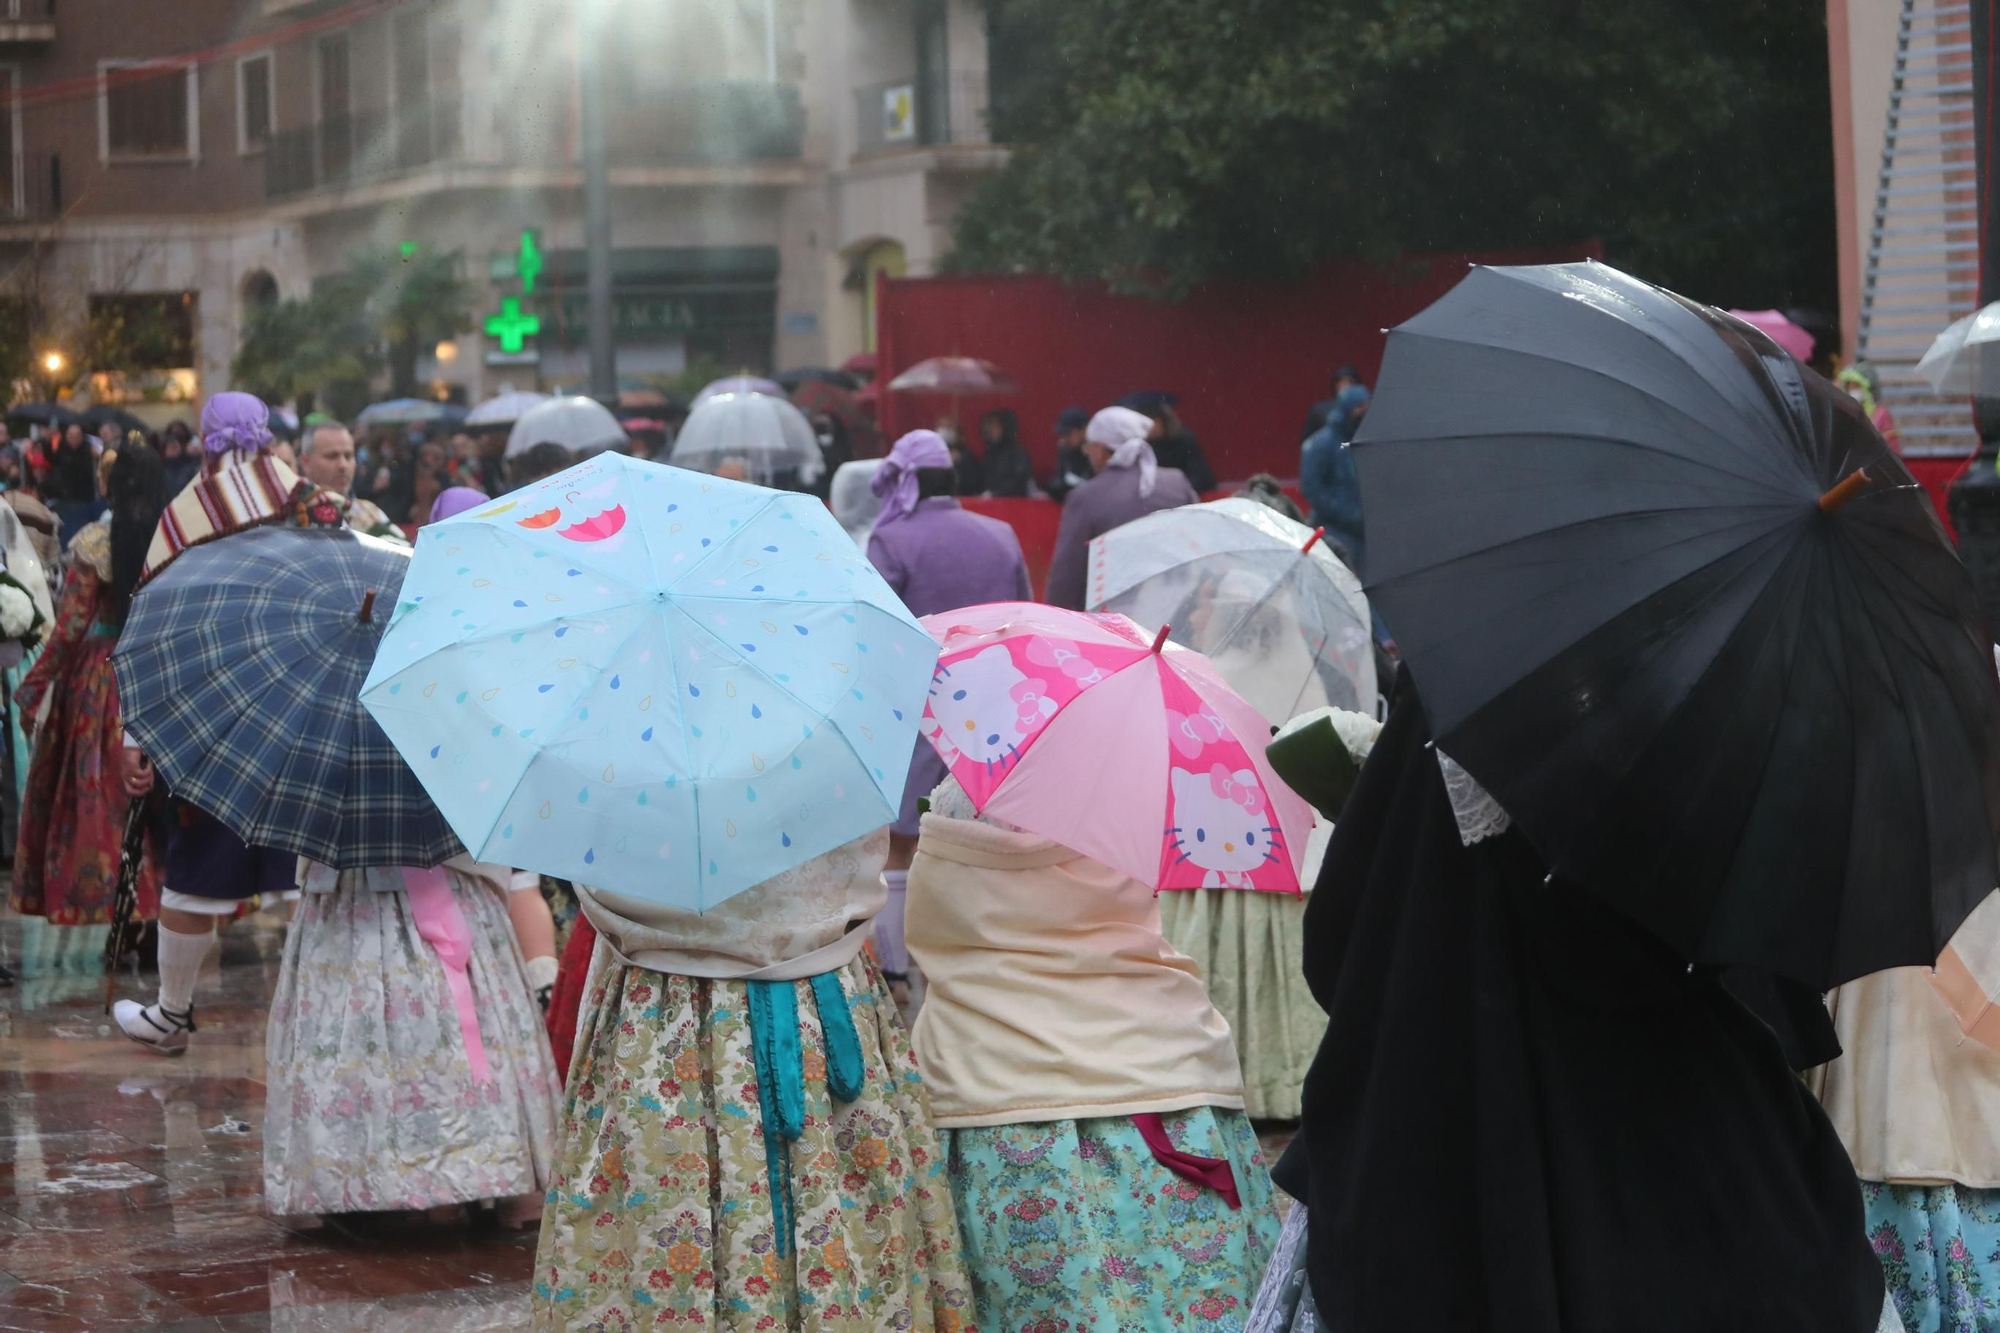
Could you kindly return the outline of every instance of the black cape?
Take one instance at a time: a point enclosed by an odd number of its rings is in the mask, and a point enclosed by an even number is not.
[[[1494,1333],[1873,1333],[1883,1305],[1883,1277],[1866,1239],[1859,1185],[1841,1143],[1766,1028],[1722,988],[1582,891],[1553,881],[1518,831],[1462,846],[1416,693],[1402,681],[1388,723],[1340,819],[1306,917],[1305,976],[1331,1022],[1305,1084],[1303,1129],[1276,1172],[1280,1185],[1309,1204],[1308,1269],[1323,1322],[1341,1333],[1471,1330]]]

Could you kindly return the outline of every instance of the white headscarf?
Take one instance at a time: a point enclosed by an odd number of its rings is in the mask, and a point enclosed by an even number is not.
[[[1132,409],[1114,406],[1100,410],[1091,419],[1086,430],[1086,441],[1110,447],[1114,451],[1106,464],[1107,468],[1119,469],[1137,466],[1140,474],[1139,489],[1140,496],[1149,496],[1154,489],[1157,471],[1157,459],[1147,437],[1155,424],[1150,418]]]

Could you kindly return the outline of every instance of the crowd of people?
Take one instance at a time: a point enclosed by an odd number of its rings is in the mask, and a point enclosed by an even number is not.
[[[1263,713],[1272,728],[1336,704],[1362,776],[1343,810],[1322,810],[1302,900],[1219,888],[1167,893],[979,809],[920,734],[896,820],[699,913],[458,856],[439,865],[339,870],[245,841],[164,783],[122,721],[112,654],[136,595],[191,548],[271,525],[323,525],[393,542],[576,461],[553,442],[506,460],[471,435],[422,440],[310,418],[282,442],[256,398],[223,392],[186,428],[94,443],[77,426],[23,448],[0,441],[0,554],[47,598],[44,641],[5,675],[16,911],[69,927],[106,924],[137,819],[136,912],[152,923],[157,992],[119,1001],[115,1022],[155,1056],[198,1044],[201,974],[221,924],[264,906],[293,903],[266,1041],[265,1209],[292,1218],[404,1209],[460,1226],[471,1208],[541,1230],[531,1316],[536,1327],[1207,1332],[1423,1328],[1691,1330],[1732,1326],[1852,1333],[2000,1328],[2000,1052],[1965,1042],[1921,977],[1869,978],[1836,997],[1841,1055],[1807,1083],[1792,1075],[1771,1033],[1726,991],[1569,886],[1441,772],[1413,683],[1395,682],[1388,629],[1373,621],[1381,697],[1293,689]],[[916,616],[1036,597],[1015,530],[960,506],[961,495],[1047,496],[1064,504],[1043,601],[1084,610],[1092,541],[1149,515],[1201,504],[1218,479],[1168,393],[1060,415],[1054,471],[1038,478],[1012,410],[985,413],[969,449],[950,420],[905,435],[864,470],[868,517],[853,518],[831,467],[831,503],[886,584]],[[1351,442],[1371,404],[1360,374],[1344,365],[1303,423],[1297,505],[1276,478],[1254,477],[1240,495],[1314,529],[1358,573],[1367,551]],[[1280,649],[1217,644],[1213,668],[1248,698]],[[1264,599],[1225,579],[1206,591],[1200,614],[1250,624]],[[1282,1162],[1267,1162],[1258,1129],[1298,1126]]]

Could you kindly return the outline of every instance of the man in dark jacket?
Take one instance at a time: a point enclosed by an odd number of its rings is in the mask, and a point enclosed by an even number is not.
[[[1085,436],[1090,416],[1089,411],[1080,406],[1069,406],[1060,413],[1056,428],[1057,450],[1057,467],[1046,489],[1052,498],[1062,501],[1074,490],[1092,477],[1094,472],[1085,449]]]
[[[1302,445],[1323,427],[1332,415],[1342,393],[1350,387],[1363,386],[1357,370],[1350,364],[1342,364],[1334,371],[1331,381],[1331,397],[1316,402],[1308,411],[1300,438]]]
[[[1175,468],[1181,471],[1199,494],[1215,490],[1217,479],[1195,435],[1176,414],[1177,395],[1156,390],[1147,390],[1127,395],[1118,405],[1143,413],[1156,423],[1151,441],[1159,466]]]

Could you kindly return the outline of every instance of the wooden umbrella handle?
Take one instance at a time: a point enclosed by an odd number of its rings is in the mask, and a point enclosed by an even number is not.
[[[371,588],[366,591],[358,616],[358,622],[365,624],[370,623],[372,610],[377,594],[377,589]]]
[[[1849,475],[1823,494],[1817,502],[1821,511],[1829,514],[1835,512],[1853,499],[1870,484],[1871,479],[1865,469],[1860,469]]]

